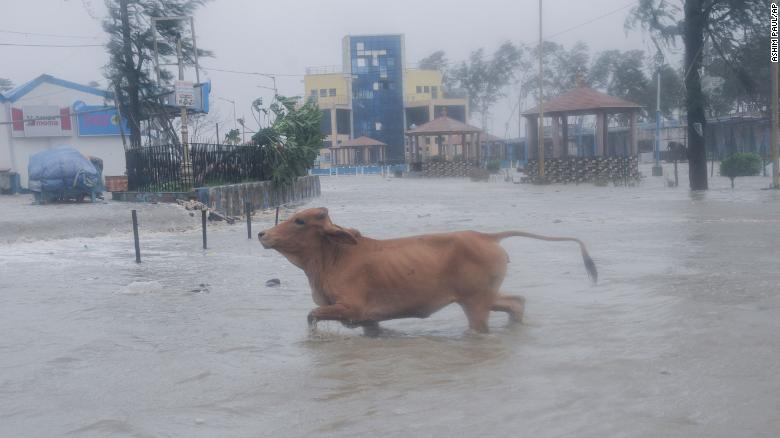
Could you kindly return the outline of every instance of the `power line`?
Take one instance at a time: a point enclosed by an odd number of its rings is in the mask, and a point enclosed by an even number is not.
[[[63,38],[86,39],[97,39],[100,38],[96,36],[74,35],[56,34],[40,33],[30,32],[14,31],[10,30],[0,29],[0,33],[17,34],[17,35],[34,36],[54,37]]]
[[[615,14],[628,8],[638,3],[639,0],[634,0],[619,8],[606,13],[572,27],[566,29],[562,31],[558,32],[554,34],[545,36],[545,39],[551,39],[568,32],[578,29],[601,19]]]
[[[249,75],[269,77],[301,77],[306,76],[303,74],[295,74],[273,73],[269,73],[253,72],[232,70],[220,69],[208,67],[200,66],[202,69],[206,70],[237,74]]]
[[[72,45],[60,44],[28,44],[6,43],[0,43],[0,46],[25,47],[55,48],[70,48],[93,47],[105,47],[105,44],[76,44]]]

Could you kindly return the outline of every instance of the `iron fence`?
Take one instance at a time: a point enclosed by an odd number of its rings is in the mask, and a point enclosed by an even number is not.
[[[246,146],[195,143],[189,145],[189,158],[191,165],[191,175],[184,167],[184,149],[179,145],[162,145],[126,150],[126,160],[129,191],[177,192],[188,191],[195,187],[229,184],[244,182],[266,180],[270,175],[263,167],[265,151],[263,147],[250,145]]]

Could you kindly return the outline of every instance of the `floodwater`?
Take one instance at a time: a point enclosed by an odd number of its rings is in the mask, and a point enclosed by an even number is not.
[[[0,436],[256,437],[261,436],[373,436],[694,437],[780,437],[780,193],[759,190],[769,184],[764,177],[738,179],[734,192],[725,178],[715,177],[713,190],[700,194],[664,187],[661,179],[648,178],[639,187],[539,186],[445,180],[386,179],[365,176],[323,178],[324,196],[310,205],[329,207],[333,221],[378,238],[457,229],[500,230],[513,229],[583,238],[599,268],[600,283],[590,286],[576,245],[514,238],[503,241],[512,261],[502,290],[527,297],[526,320],[521,326],[507,326],[504,314],[493,314],[490,335],[469,334],[465,317],[456,305],[425,319],[388,322],[389,334],[375,340],[334,323],[321,323],[319,336],[309,336],[305,315],[314,307],[304,275],[276,253],[248,239],[244,225],[211,227],[208,251],[200,250],[200,230],[145,229],[161,213],[154,207],[141,213],[143,264],[135,265],[129,224],[116,222],[106,236],[91,237],[88,230],[66,239],[17,242],[0,246]],[[44,206],[42,216],[61,217],[60,211]],[[281,278],[281,288],[264,287],[270,278]],[[254,230],[269,225],[269,218],[258,218]]]

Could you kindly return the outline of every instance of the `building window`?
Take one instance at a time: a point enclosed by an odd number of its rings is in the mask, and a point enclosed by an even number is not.
[[[416,88],[416,92],[417,94],[421,94],[423,92],[422,90],[422,86],[417,86]]]
[[[331,88],[330,90],[329,88],[329,96],[332,96],[330,97],[336,96],[336,90],[335,88]]]
[[[382,129],[382,123],[380,122],[376,122],[375,125],[375,130],[377,131],[381,131]]]
[[[310,93],[313,97],[315,97],[317,96],[317,89],[312,89],[311,88]]]
[[[429,93],[430,91],[429,86],[424,86],[423,88],[423,92],[425,93]]]
[[[438,87],[436,86],[431,86],[431,92],[432,96],[434,99],[438,98]]]
[[[325,89],[320,89],[319,92],[320,97],[327,97],[327,90]]]
[[[366,59],[361,57],[357,59],[357,66],[360,67],[366,67]]]
[[[356,43],[356,50],[364,50],[364,44],[363,42],[360,42]]]
[[[378,56],[374,55],[372,59],[372,65],[375,66],[379,66],[379,60]]]
[[[378,90],[380,89],[379,83],[378,82],[374,82],[373,85],[373,90],[377,91]]]

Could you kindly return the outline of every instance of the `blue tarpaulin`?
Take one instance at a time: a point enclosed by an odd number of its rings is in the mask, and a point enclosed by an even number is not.
[[[89,159],[73,148],[68,146],[60,146],[53,149],[40,152],[30,157],[28,168],[29,180],[29,189],[35,192],[62,192],[69,191],[87,193],[97,190],[100,180],[100,173]]]

